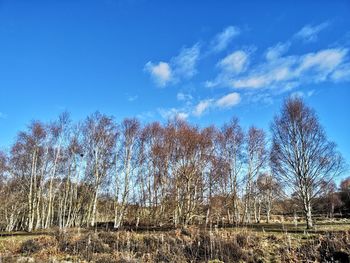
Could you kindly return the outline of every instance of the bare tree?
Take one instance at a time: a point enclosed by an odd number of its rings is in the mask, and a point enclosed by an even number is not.
[[[173,203],[175,203],[174,218],[175,225],[179,224],[186,225],[190,223],[195,218],[199,217],[198,213],[199,207],[203,202],[202,194],[204,187],[204,181],[203,172],[208,161],[208,151],[211,147],[211,143],[207,136],[208,134],[206,130],[202,132],[196,127],[192,126],[185,122],[180,120],[175,120],[175,122],[168,126],[169,139],[173,141],[172,144],[171,171],[171,180],[172,186],[171,191],[173,195]]]
[[[242,171],[244,160],[243,148],[244,144],[244,134],[240,126],[237,118],[233,118],[229,123],[224,125],[219,136],[219,143],[221,150],[221,157],[226,160],[227,166],[229,193],[231,197],[232,205],[233,219],[234,223],[239,221],[238,198],[238,188],[239,176]]]
[[[336,145],[328,140],[324,131],[319,122],[315,112],[311,109],[299,98],[291,98],[285,101],[280,115],[276,116],[271,126],[273,141],[271,153],[271,164],[273,171],[285,185],[289,186],[291,191],[295,192],[302,203],[308,229],[313,227],[312,216],[312,206],[313,202],[319,193],[322,187],[325,182],[330,182],[332,178],[342,173],[343,163],[340,153],[336,151]]]
[[[246,184],[245,190],[244,207],[244,212],[243,216],[242,221],[249,223],[251,222],[252,210],[254,209],[255,218],[257,222],[256,213],[256,200],[253,194],[254,186],[253,184],[261,170],[264,166],[266,161],[266,151],[265,147],[266,145],[265,138],[265,134],[263,130],[252,127],[248,130],[247,141],[247,149],[246,153],[247,157],[247,172],[245,180]]]
[[[6,153],[5,155],[5,152],[0,151],[0,182],[2,182],[4,180],[6,173],[8,170],[8,157]]]
[[[335,208],[341,206],[342,204],[340,196],[337,192],[337,186],[334,180],[329,181],[331,182],[323,182],[324,185],[322,186],[321,195],[317,203],[317,207],[319,211],[320,212],[326,212],[328,217],[333,218],[334,214]]]
[[[350,207],[350,177],[347,177],[343,179],[340,184],[340,197],[346,212],[348,212]]]
[[[87,118],[85,125],[84,136],[85,144],[84,142],[87,162],[87,168],[86,175],[92,179],[93,199],[92,197],[89,214],[90,225],[94,226],[96,221],[97,205],[99,191],[101,185],[113,166],[113,154],[116,142],[116,138],[117,134],[116,127],[111,117],[103,115],[98,112]]]
[[[24,181],[24,191],[27,196],[26,219],[25,225],[27,230],[31,231],[35,228],[35,224],[37,217],[37,213],[40,201],[40,189],[42,177],[41,173],[43,166],[44,143],[47,136],[47,132],[43,123],[36,121],[31,123],[26,132],[20,132],[14,145],[11,150],[11,157],[12,171],[16,176]]]
[[[68,126],[70,121],[68,112],[64,112],[59,116],[58,120],[52,123],[48,127],[48,139],[45,146],[46,151],[45,152],[47,157],[50,149],[52,164],[48,172],[49,174],[49,193],[46,217],[45,224],[45,228],[49,228],[52,224],[53,218],[53,209],[54,211],[53,205],[54,193],[53,184],[56,177],[59,164],[62,158],[62,151],[64,140]]]
[[[140,122],[136,119],[126,119],[122,122],[121,129],[121,133],[120,154],[119,154],[121,163],[118,170],[122,176],[122,178],[119,178],[119,174],[116,175],[115,184],[115,210],[114,227],[119,228],[123,221],[126,210],[127,204],[129,200],[131,175],[136,165],[134,165],[137,160],[135,156],[137,151],[136,150],[139,135],[140,127]]]
[[[57,121],[45,123],[33,121],[25,131],[20,132],[10,151],[5,153],[0,152],[0,196],[5,198],[0,198],[0,230],[29,230],[56,227],[94,226],[98,222],[114,221],[114,226],[119,229],[124,223],[160,226],[171,223],[177,225],[250,222],[254,219],[260,223],[260,215],[265,213],[269,222],[273,203],[275,211],[297,212],[297,197],[304,210],[308,227],[312,227],[311,208],[332,215],[335,209],[346,213],[350,198],[349,179],[341,183],[341,192],[337,192],[335,184],[330,180],[342,171],[342,159],[334,144],[328,141],[314,113],[299,99],[286,101],[281,114],[275,118],[272,128],[271,173],[266,174],[266,140],[264,131],[253,127],[244,135],[236,117],[219,129],[214,126],[200,128],[176,118],[163,125],[157,122],[141,126],[137,119],[126,119],[118,125],[113,118],[99,113],[92,114],[83,122],[72,125],[66,113],[62,114]],[[279,185],[288,185],[286,193],[294,195],[292,200],[279,195]]]
[[[266,222],[269,223],[270,221],[270,217],[273,203],[276,198],[280,195],[281,189],[280,185],[274,177],[267,173],[264,173],[260,174],[257,180],[257,186],[258,194],[261,199],[263,208],[265,209],[266,215]],[[259,213],[258,217],[260,222],[260,208]]]

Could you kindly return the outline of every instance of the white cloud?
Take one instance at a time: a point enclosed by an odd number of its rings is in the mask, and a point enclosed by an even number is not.
[[[222,31],[222,32],[215,36],[214,40],[211,42],[212,50],[212,51],[217,52],[219,52],[227,48],[227,47],[234,37],[238,36],[240,33],[240,31],[238,27],[230,26],[226,28]]]
[[[146,63],[144,69],[149,73],[155,81],[158,86],[163,87],[171,83],[175,83],[183,79],[193,77],[197,72],[196,68],[200,55],[200,47],[198,43],[189,48],[183,48],[177,56],[170,59],[170,62],[165,62],[161,61],[155,64],[150,61]]]
[[[219,85],[220,83],[221,85],[221,82],[217,80],[212,81],[208,80],[204,82],[204,86],[207,88],[212,88]]]
[[[234,76],[244,73],[247,70],[250,63],[250,57],[254,50],[254,46],[248,50],[244,51],[245,50],[238,50],[231,53],[219,61],[216,65],[221,71],[218,75],[214,80],[208,80],[204,82],[205,87],[212,88],[220,85],[229,86]]]
[[[306,41],[315,41],[319,32],[328,26],[328,22],[315,26],[306,26],[287,42],[279,42],[263,51],[258,57],[262,61],[256,61],[254,57],[255,49],[236,50],[219,60],[215,67],[220,71],[215,78],[205,81],[205,87],[223,86],[235,89],[244,89],[244,101],[263,101],[267,104],[273,103],[273,95],[288,91],[292,94],[307,97],[311,96],[313,91],[305,92],[299,91],[291,92],[296,88],[302,85],[313,84],[326,81],[350,81],[350,72],[349,49],[343,47],[329,48],[303,54],[292,55],[289,49],[295,38],[301,38]],[[159,86],[177,83],[193,77],[197,72],[198,61],[207,55],[201,54],[201,48],[198,43],[190,47],[184,47],[177,56],[170,58],[168,62],[148,63],[144,67],[156,81]],[[176,98],[184,106],[177,108],[157,109],[164,119],[177,118],[186,119],[191,116],[198,117],[211,110],[233,107],[241,102],[241,97],[239,93],[233,92],[219,98],[215,97],[204,99],[195,103],[192,95],[185,92],[178,92]],[[238,28],[229,27],[217,35],[211,43],[210,50],[207,54],[212,55],[213,51],[218,52],[227,48],[232,39],[240,33]],[[267,89],[257,92],[253,89]]]
[[[161,109],[158,109],[159,114],[165,119],[172,119],[177,118],[183,120],[187,119],[189,115],[188,113],[182,110],[177,109],[175,108],[165,109],[159,108]]]
[[[316,53],[311,53],[307,54],[301,58],[301,62],[296,72],[300,74],[306,71],[312,70],[319,74],[322,81],[327,75],[335,69],[342,63],[348,51],[349,50],[343,49],[325,49],[327,50],[322,50]]]
[[[250,88],[254,89],[268,87],[275,83],[287,81],[291,80],[293,74],[290,70],[289,66],[290,60],[289,59],[273,64],[268,64],[270,63],[260,65],[246,76],[241,78],[235,79],[231,82],[232,86],[236,88]]]
[[[234,76],[231,77],[231,86],[235,88],[245,88],[249,89],[268,88],[278,88],[281,90],[288,90],[306,83],[317,83],[325,81],[335,81],[335,74],[340,78],[345,77],[338,71],[342,68],[347,56],[348,50],[343,48],[336,48],[332,49],[326,49],[313,53],[309,53],[299,56],[290,56],[282,57],[267,61],[259,64],[248,72],[243,76],[238,78]]]
[[[216,99],[208,99],[200,101],[194,108],[192,112],[194,116],[199,117],[205,112],[209,110],[209,109],[222,108],[230,108],[240,103],[241,99],[240,94],[235,92],[233,92],[214,100]]]
[[[292,95],[289,96],[293,97],[297,97],[304,98],[310,97],[314,94],[314,90],[311,90],[307,92],[300,91],[296,91],[290,94]]]
[[[200,101],[196,106],[193,111],[193,115],[198,117],[202,115],[211,105],[212,100],[202,100],[204,101]]]
[[[186,103],[183,107],[177,108],[170,108],[166,109],[162,108],[159,108],[158,111],[162,118],[167,119],[171,119],[178,118],[184,120],[191,116],[197,117],[201,117],[204,113],[210,110],[219,109],[228,109],[240,103],[241,99],[240,94],[235,92],[233,92],[219,98],[210,98],[199,101],[195,106],[192,102]],[[187,97],[182,93],[178,93],[178,97],[182,99]],[[192,101],[192,96],[191,99]]]
[[[178,114],[177,112],[176,118],[183,120],[186,120],[188,118],[189,114],[185,112],[179,112]]]
[[[256,75],[254,76],[250,76],[244,79],[240,79],[233,81],[232,85],[236,88],[259,88],[267,85],[270,81],[268,77],[268,76],[261,75],[261,76]]]
[[[339,67],[333,72],[332,76],[331,76],[334,81],[350,81],[350,63],[345,63]]]
[[[241,50],[239,50],[231,53],[220,61],[219,60],[218,66],[223,69],[223,70],[231,73],[235,73],[237,74],[242,72],[245,71],[249,63],[249,57],[248,53]]]
[[[271,94],[267,92],[246,92],[245,95],[245,97],[248,103],[256,103],[258,102],[261,106],[268,105],[272,105],[274,101],[273,98],[272,94]]]
[[[193,99],[192,95],[181,92],[178,92],[177,95],[177,100],[182,101],[189,101]]]
[[[240,95],[239,93],[234,92],[229,94],[228,94],[222,97],[216,101],[216,105],[219,107],[224,108],[230,108],[238,104],[240,101],[241,100]]]
[[[348,49],[343,47],[323,49],[316,52],[312,52],[300,55],[285,55],[293,42],[293,39],[284,42],[280,42],[268,48],[264,53],[265,60],[255,64],[249,63],[254,60],[252,53],[240,50],[230,54],[216,64],[221,70],[215,79],[205,81],[204,86],[211,88],[221,86],[243,89],[257,89],[266,88],[277,89],[281,92],[289,90],[302,85],[327,81],[345,81],[350,80],[350,63],[348,59]],[[299,32],[294,35],[294,38],[300,38],[306,41],[315,41],[320,32],[330,25],[326,22],[318,25],[305,25]]]
[[[197,73],[196,66],[199,59],[200,52],[200,48],[199,44],[195,44],[195,45],[189,48],[183,48],[178,56],[174,57],[172,60],[171,64],[173,65],[174,71],[174,72],[178,78],[182,78],[183,77],[189,78],[193,76]]]
[[[177,83],[182,80],[192,78],[197,72],[197,65],[199,60],[201,56],[201,51],[200,44],[196,43],[191,47],[186,47],[182,48],[178,55],[170,58],[168,62],[161,61],[156,63],[150,62],[152,61],[147,62],[144,68],[152,77],[155,81],[158,86],[163,87],[171,83]],[[228,26],[221,32],[215,36],[210,45],[211,50],[209,53],[213,51],[218,52],[224,50],[228,45],[234,37],[240,34],[239,28],[232,26]],[[246,58],[241,57],[239,58],[238,55],[243,55],[244,57],[245,53],[237,53],[235,57],[230,57],[232,59],[236,59],[235,63],[244,63]],[[230,58],[227,58],[227,60],[222,62],[223,64],[228,63],[226,66],[230,67],[229,63],[234,63],[234,61],[228,61]],[[236,66],[232,65],[238,70],[240,66],[237,64]],[[241,62],[237,61],[238,59],[243,59]]]
[[[146,71],[149,72],[154,79],[158,86],[163,87],[168,84],[171,80],[172,76],[172,71],[170,65],[167,63],[162,61],[156,64],[154,64],[150,61],[146,63],[145,68]]]
[[[311,25],[307,25],[305,26],[299,31],[295,34],[295,37],[302,39],[305,41],[310,42],[316,41],[318,38],[318,34],[323,30],[329,26],[329,22],[325,22],[318,25],[313,26]]]
[[[273,60],[278,58],[282,55],[288,50],[290,46],[290,42],[282,43],[280,42],[275,45],[269,48],[268,49],[265,55],[266,59],[269,60]]]

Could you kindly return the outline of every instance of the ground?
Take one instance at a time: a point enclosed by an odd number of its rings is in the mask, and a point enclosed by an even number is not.
[[[166,231],[107,231],[99,229],[67,229],[63,231],[54,230],[30,233],[23,232],[7,233],[0,233],[0,262],[97,262],[101,263],[116,262],[298,262],[302,261],[317,262],[349,262],[350,248],[350,220],[319,221],[313,230],[306,231],[305,224],[282,223],[260,224],[254,224],[247,226],[224,228],[214,228],[205,230],[197,227],[191,227]]]

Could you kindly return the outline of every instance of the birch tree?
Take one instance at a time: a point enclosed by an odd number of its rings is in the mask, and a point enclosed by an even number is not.
[[[248,223],[251,223],[252,211],[254,208],[254,213],[256,216],[256,200],[253,194],[254,186],[253,184],[261,170],[266,163],[266,147],[265,134],[263,130],[253,127],[248,130],[247,141],[246,147],[247,147],[246,153],[247,157],[247,169],[245,181],[246,182],[245,189],[244,208],[244,212],[242,220]]]
[[[120,136],[121,136],[119,160],[120,158],[120,165],[117,170],[115,178],[115,208],[114,227],[119,228],[123,221],[127,206],[127,202],[129,201],[130,189],[131,176],[133,171],[135,167],[135,161],[137,161],[136,154],[136,148],[138,143],[138,139],[140,130],[140,125],[137,119],[126,119],[122,122],[121,127]]]
[[[228,179],[229,192],[231,199],[232,205],[231,210],[233,213],[233,222],[239,222],[238,195],[238,191],[239,175],[241,174],[244,162],[244,148],[243,150],[244,142],[244,134],[240,126],[237,118],[233,118],[230,122],[224,125],[221,131],[219,140],[219,144],[222,150],[220,155],[226,160],[228,167],[227,171],[229,180]]]
[[[266,213],[266,222],[269,223],[270,221],[271,212],[273,204],[273,203],[277,198],[280,194],[281,187],[274,177],[267,173],[261,173],[257,179],[257,184],[256,182],[259,197],[262,203],[263,204],[261,204],[264,209]],[[259,222],[260,220],[260,208],[259,210]]]
[[[93,193],[89,210],[89,216],[90,226],[94,226],[96,222],[98,196],[101,185],[107,177],[113,166],[113,159],[116,142],[117,130],[112,118],[97,112],[86,119],[84,130],[84,143],[87,165],[86,174],[92,181],[92,189]]]
[[[291,191],[296,193],[299,200],[302,204],[305,218],[308,229],[313,227],[312,212],[312,206],[315,199],[322,189],[322,186],[341,173],[343,169],[343,160],[340,154],[336,149],[335,143],[329,141],[319,121],[315,112],[305,104],[303,100],[299,98],[291,98],[285,101],[280,114],[276,116],[271,126],[273,141],[271,153],[271,164],[273,171],[285,185],[289,187]]]

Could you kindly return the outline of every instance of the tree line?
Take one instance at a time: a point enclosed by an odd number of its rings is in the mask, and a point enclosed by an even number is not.
[[[299,211],[303,212],[308,228],[313,226],[312,211],[321,199],[329,196],[333,179],[344,171],[344,162],[334,143],[328,140],[315,112],[299,98],[292,98],[285,101],[280,113],[273,120],[271,126],[271,139],[267,138],[265,131],[256,127],[250,127],[247,131],[243,130],[237,118],[233,118],[221,127],[212,126],[200,128],[176,117],[164,124],[157,122],[142,125],[136,118],[127,118],[118,124],[113,117],[96,112],[80,123],[73,123],[67,113],[63,113],[53,122],[45,123],[38,121],[31,122],[27,129],[18,133],[16,139],[8,151],[0,153],[0,229],[7,231],[22,230],[32,231],[38,229],[94,226],[100,222],[113,222],[114,228],[120,228],[127,224],[160,226],[164,225],[185,226],[191,224],[209,225],[220,222],[235,224],[259,222],[264,218],[269,223],[274,206],[294,199]]]

